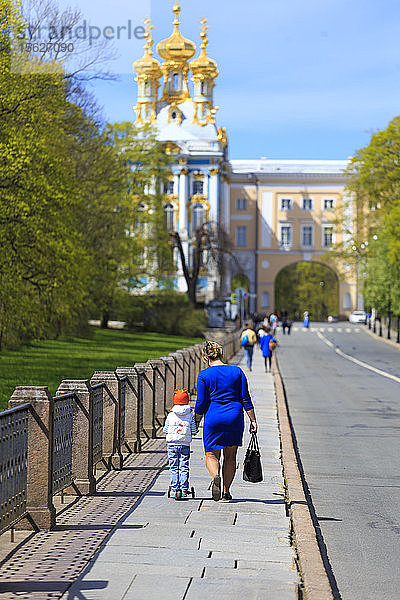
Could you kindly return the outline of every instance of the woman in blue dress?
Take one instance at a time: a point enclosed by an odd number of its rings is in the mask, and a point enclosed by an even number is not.
[[[270,347],[270,341],[277,343],[276,339],[271,334],[269,329],[263,327],[264,335],[260,337],[260,345],[262,353],[265,363],[265,372],[268,372],[268,364],[269,366],[270,373],[272,369],[272,351]]]
[[[236,471],[236,460],[237,448],[242,445],[242,441],[244,429],[244,411],[246,411],[251,423],[250,431],[257,432],[257,425],[255,413],[249,393],[247,379],[241,368],[223,363],[223,348],[215,342],[207,341],[203,350],[203,360],[209,367],[202,371],[197,378],[197,400],[195,410],[195,416],[197,427],[204,415],[203,439],[206,458],[206,466],[212,478],[212,496],[215,501],[221,500],[221,486],[220,467],[221,449],[223,453],[223,460],[222,469],[223,483],[222,500],[227,501],[231,500],[230,488]]]

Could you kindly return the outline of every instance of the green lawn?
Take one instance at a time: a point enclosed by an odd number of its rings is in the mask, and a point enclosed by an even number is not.
[[[150,358],[156,358],[181,348],[200,343],[200,339],[169,336],[156,333],[132,333],[124,331],[94,329],[92,339],[70,338],[63,340],[51,340],[36,342],[24,347],[17,351],[7,351],[0,353],[0,410],[4,410],[12,393],[17,385],[47,385],[53,395],[63,379],[89,379],[94,371],[105,370],[111,371],[118,367],[133,366],[134,363],[146,362]]]

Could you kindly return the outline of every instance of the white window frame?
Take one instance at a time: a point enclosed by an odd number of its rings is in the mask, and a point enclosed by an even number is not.
[[[314,228],[312,224],[302,224],[301,227],[301,247],[304,248],[313,248],[314,246]],[[304,243],[304,231],[306,228],[311,230],[311,240],[310,244],[308,244]]]
[[[336,242],[336,235],[335,228],[333,224],[327,224],[322,226],[322,229],[321,234],[322,232],[321,246],[324,248],[329,248],[333,246]],[[333,230],[332,231],[332,241],[330,245],[325,244],[325,231],[329,229]]]
[[[206,209],[204,205],[202,204],[195,204],[192,206],[191,215],[191,227],[192,235],[194,235],[197,229],[199,229],[206,221]],[[200,208],[202,212],[202,218],[200,223],[200,219],[199,222],[200,224],[196,223],[195,222],[194,215],[200,213]]]
[[[292,248],[293,244],[293,224],[284,223],[280,225],[279,238],[279,242],[280,248],[288,250]],[[283,231],[284,228],[288,228],[290,232],[290,236],[289,234],[290,239],[289,243],[283,243],[282,239],[282,235]]]
[[[247,226],[246,226],[241,225],[236,227],[236,237],[235,239],[237,248],[238,247],[247,247]],[[238,243],[242,241],[240,237],[239,233],[244,234],[244,240],[245,243]]]
[[[198,179],[194,179],[192,185],[193,195],[202,196],[204,195],[205,183],[203,179],[199,180]],[[195,189],[198,184],[201,188],[201,192],[197,191],[195,191]]]
[[[165,184],[164,193],[167,195],[173,195],[175,190],[175,182],[174,180],[170,180]]]
[[[247,211],[247,198],[246,198],[241,197],[236,199],[236,210],[239,211]]]
[[[280,208],[281,212],[284,212],[289,211],[293,209],[293,199],[291,198],[280,198]],[[284,208],[283,205],[284,202],[289,202],[289,206],[288,208]]]
[[[308,212],[312,211],[314,208],[314,203],[313,198],[309,197],[303,197],[302,200],[302,210]],[[310,202],[310,208],[305,208],[305,202],[308,201]]]
[[[336,205],[336,199],[334,198],[324,198],[322,201],[322,211],[326,212],[327,211],[331,211],[335,209]],[[326,204],[328,202],[332,203],[332,205],[331,207],[327,207]]]
[[[168,231],[173,231],[175,228],[175,208],[173,204],[172,203],[168,203],[164,205],[164,213],[166,226]],[[172,218],[172,223],[171,221]]]

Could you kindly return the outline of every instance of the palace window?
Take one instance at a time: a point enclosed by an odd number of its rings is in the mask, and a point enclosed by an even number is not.
[[[146,81],[144,85],[144,93],[146,96],[151,95],[151,85],[149,81]]]
[[[303,210],[307,211],[311,211],[313,208],[313,200],[310,198],[303,198]]]
[[[292,209],[292,199],[288,198],[282,198],[281,201],[281,211],[287,211]]]
[[[199,204],[196,205],[192,207],[192,217],[191,226],[192,234],[193,234],[204,224],[205,220],[205,209],[203,205]]]
[[[204,181],[200,180],[195,180],[193,183],[193,195],[203,195],[204,191]]]
[[[173,205],[169,203],[169,204],[165,205],[164,208],[164,215],[165,225],[168,231],[173,231],[175,227],[173,226],[175,225],[174,220],[174,209]]]
[[[237,226],[236,229],[236,246],[240,247],[244,247],[247,246],[247,227],[245,226]]]
[[[173,86],[173,90],[175,91],[179,91],[180,83],[180,77],[178,73],[175,73],[173,76],[173,80],[172,82]]]
[[[173,195],[174,193],[174,180],[171,180],[164,184],[164,193],[168,195]]]
[[[288,249],[291,247],[292,243],[292,226],[290,225],[283,225],[281,226],[280,235],[280,246],[283,248]]]
[[[269,292],[263,292],[262,294],[261,303],[261,307],[264,308],[269,308],[270,304],[270,296]]]
[[[334,209],[335,205],[335,200],[333,199],[324,199],[323,202],[323,210],[325,211]]]
[[[334,242],[334,230],[333,226],[327,226],[323,227],[323,234],[322,243],[323,247],[327,248],[331,247]]]
[[[246,211],[247,209],[247,199],[245,198],[237,198],[236,201],[236,210],[241,211]]]
[[[301,242],[303,247],[312,247],[313,245],[313,227],[308,225],[303,225],[301,231]]]

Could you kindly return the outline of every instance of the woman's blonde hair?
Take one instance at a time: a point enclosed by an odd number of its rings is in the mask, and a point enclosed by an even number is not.
[[[222,360],[223,356],[223,349],[221,345],[214,341],[206,340],[202,353],[202,360],[206,363],[218,360]]]

